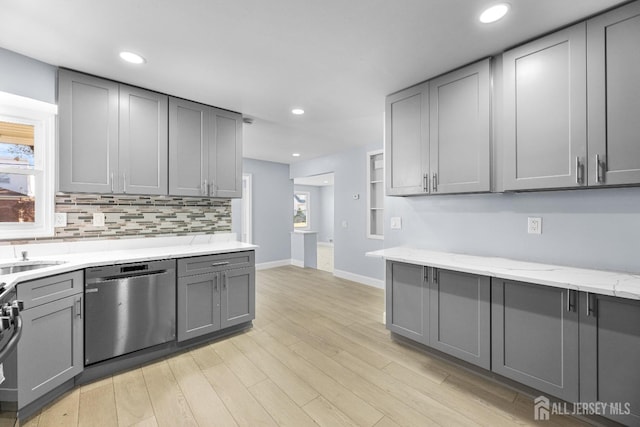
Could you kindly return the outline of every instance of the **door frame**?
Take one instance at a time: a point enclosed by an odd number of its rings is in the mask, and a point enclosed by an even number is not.
[[[253,232],[252,228],[253,220],[252,197],[252,174],[248,173],[243,173],[242,178],[242,188],[241,209],[241,233],[240,240],[246,243],[253,243]]]

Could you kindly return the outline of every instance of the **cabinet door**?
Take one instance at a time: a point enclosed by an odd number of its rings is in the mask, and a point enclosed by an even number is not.
[[[211,139],[209,123],[210,117],[210,107],[193,102],[174,98],[170,98],[169,103],[169,194],[185,196],[203,196],[207,195],[208,163],[209,144]]]
[[[429,346],[489,370],[491,361],[490,352],[491,335],[490,326],[490,278],[488,277],[446,270],[434,269],[430,286],[430,333]]]
[[[581,23],[507,52],[503,54],[504,84],[504,190],[543,189],[547,188],[574,187],[585,185],[586,137],[586,57],[585,24]]]
[[[402,195],[423,194],[428,192],[429,154],[429,99],[428,82],[388,96],[386,100],[385,119],[385,157],[386,195]]]
[[[76,192],[109,193],[114,192],[114,180],[118,175],[118,84],[113,82],[65,70],[59,70],[58,83],[59,127],[59,146],[58,155],[59,191]]]
[[[637,81],[640,74],[640,50],[637,45],[640,38],[640,3],[636,2],[587,21],[588,110],[589,172],[589,185],[598,185],[635,184],[640,183],[640,95],[640,86]]]
[[[209,180],[211,187],[209,195],[213,197],[236,198],[242,198],[242,116],[237,113],[216,109],[212,109],[211,126],[211,133],[215,136],[209,152]]]
[[[512,281],[493,279],[492,284],[492,370],[499,374],[554,396],[570,401],[578,401],[578,368],[579,356],[577,298],[576,292],[563,289]]]
[[[626,425],[640,425],[640,369],[638,369],[638,357],[640,353],[640,301],[592,294],[581,293],[580,328],[580,399],[585,402],[603,402],[608,404],[607,416]]]
[[[425,344],[429,344],[429,320],[428,311],[429,305],[428,268],[417,265],[388,261],[386,268],[386,326],[390,331]]]
[[[433,80],[429,82],[430,96],[430,153],[431,193],[457,193],[490,191],[490,61],[486,59]]]
[[[177,328],[177,340],[182,341],[216,331],[220,329],[220,291],[219,286],[220,278],[219,273],[206,274],[181,278],[178,280],[177,295],[177,317],[178,321]]]
[[[117,192],[122,193],[166,195],[168,186],[168,103],[166,95],[131,87],[120,85],[119,158],[119,171]]]
[[[228,270],[221,273],[222,277],[221,308],[221,327],[224,328],[253,320],[255,317],[255,268],[245,268],[241,269]]]
[[[38,306],[22,312],[23,330],[18,346],[18,407],[22,408],[41,396],[66,382],[83,371],[83,338],[82,295],[75,295],[49,303]]]

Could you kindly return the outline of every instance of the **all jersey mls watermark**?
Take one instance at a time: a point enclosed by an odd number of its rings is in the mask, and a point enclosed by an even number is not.
[[[587,415],[585,416],[598,415],[604,416],[611,415],[627,415],[631,414],[631,406],[629,402],[575,402],[571,403],[563,402],[550,402],[549,398],[545,396],[540,396],[534,399],[534,419],[538,421],[549,420],[551,415]]]

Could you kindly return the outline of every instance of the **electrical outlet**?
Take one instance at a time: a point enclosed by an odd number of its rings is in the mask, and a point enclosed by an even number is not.
[[[390,220],[390,227],[391,229],[400,230],[402,227],[402,222],[401,217],[392,217]]]
[[[105,226],[105,214],[100,212],[95,212],[97,213],[93,213],[93,226],[99,227],[104,226]]]
[[[528,233],[531,234],[541,234],[542,232],[542,218],[538,217],[528,217]]]
[[[54,227],[63,227],[67,226],[67,213],[64,213],[56,212],[54,216]]]

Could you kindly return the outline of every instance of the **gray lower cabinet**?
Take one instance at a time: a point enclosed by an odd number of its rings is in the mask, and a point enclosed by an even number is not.
[[[168,184],[168,137],[167,96],[157,93],[124,85],[111,81],[67,70],[60,70],[58,75],[59,109],[59,152],[58,156],[59,176],[58,190],[71,192],[148,194],[159,195],[167,194]]]
[[[572,402],[579,401],[579,345],[577,292],[564,289],[499,279],[492,279],[492,371],[553,396]]]
[[[20,296],[20,288],[35,288],[45,291],[49,288],[49,294],[40,291],[41,301],[51,301],[40,303],[25,299],[25,306],[30,306],[22,312],[23,328],[22,335],[18,345],[18,407],[22,408],[71,379],[83,371],[83,286],[83,271],[78,272],[18,284],[18,292]],[[66,284],[74,283],[79,293],[54,300],[57,291],[64,290]],[[47,287],[48,282],[51,286]]]
[[[640,105],[640,86],[637,79],[640,74],[640,50],[637,45],[640,38],[640,2],[634,2],[627,5],[591,19],[587,23],[587,67],[588,115],[589,185],[607,185],[636,184],[640,183]]]
[[[177,98],[169,98],[169,193],[173,195],[242,198],[242,118],[240,114]]]
[[[430,117],[430,134],[429,143],[430,151],[431,193],[436,194],[475,192],[487,192],[491,190],[490,169],[490,59],[485,60],[465,67],[429,81]]]
[[[602,402],[607,404],[606,416],[629,426],[640,426],[640,371],[638,364],[640,353],[640,301],[594,294],[580,293],[580,400],[584,402]]]
[[[429,318],[428,314],[429,304],[428,267],[391,261],[387,261],[386,268],[386,326],[390,331],[425,344],[429,344]]]
[[[255,267],[253,251],[178,259],[177,306],[177,340],[183,341],[236,325],[248,322],[255,318]]]
[[[518,190],[579,187],[586,184],[586,101],[586,60],[585,23],[581,23],[503,53],[504,99],[504,160],[503,181],[505,190]]]
[[[441,269],[432,269],[430,285],[430,329],[429,346],[486,369],[490,369],[491,361],[491,308],[490,303],[491,286],[489,277]]]
[[[386,100],[385,117],[385,175],[386,195],[411,195],[428,193],[429,157],[429,86],[427,82],[388,96]]]

